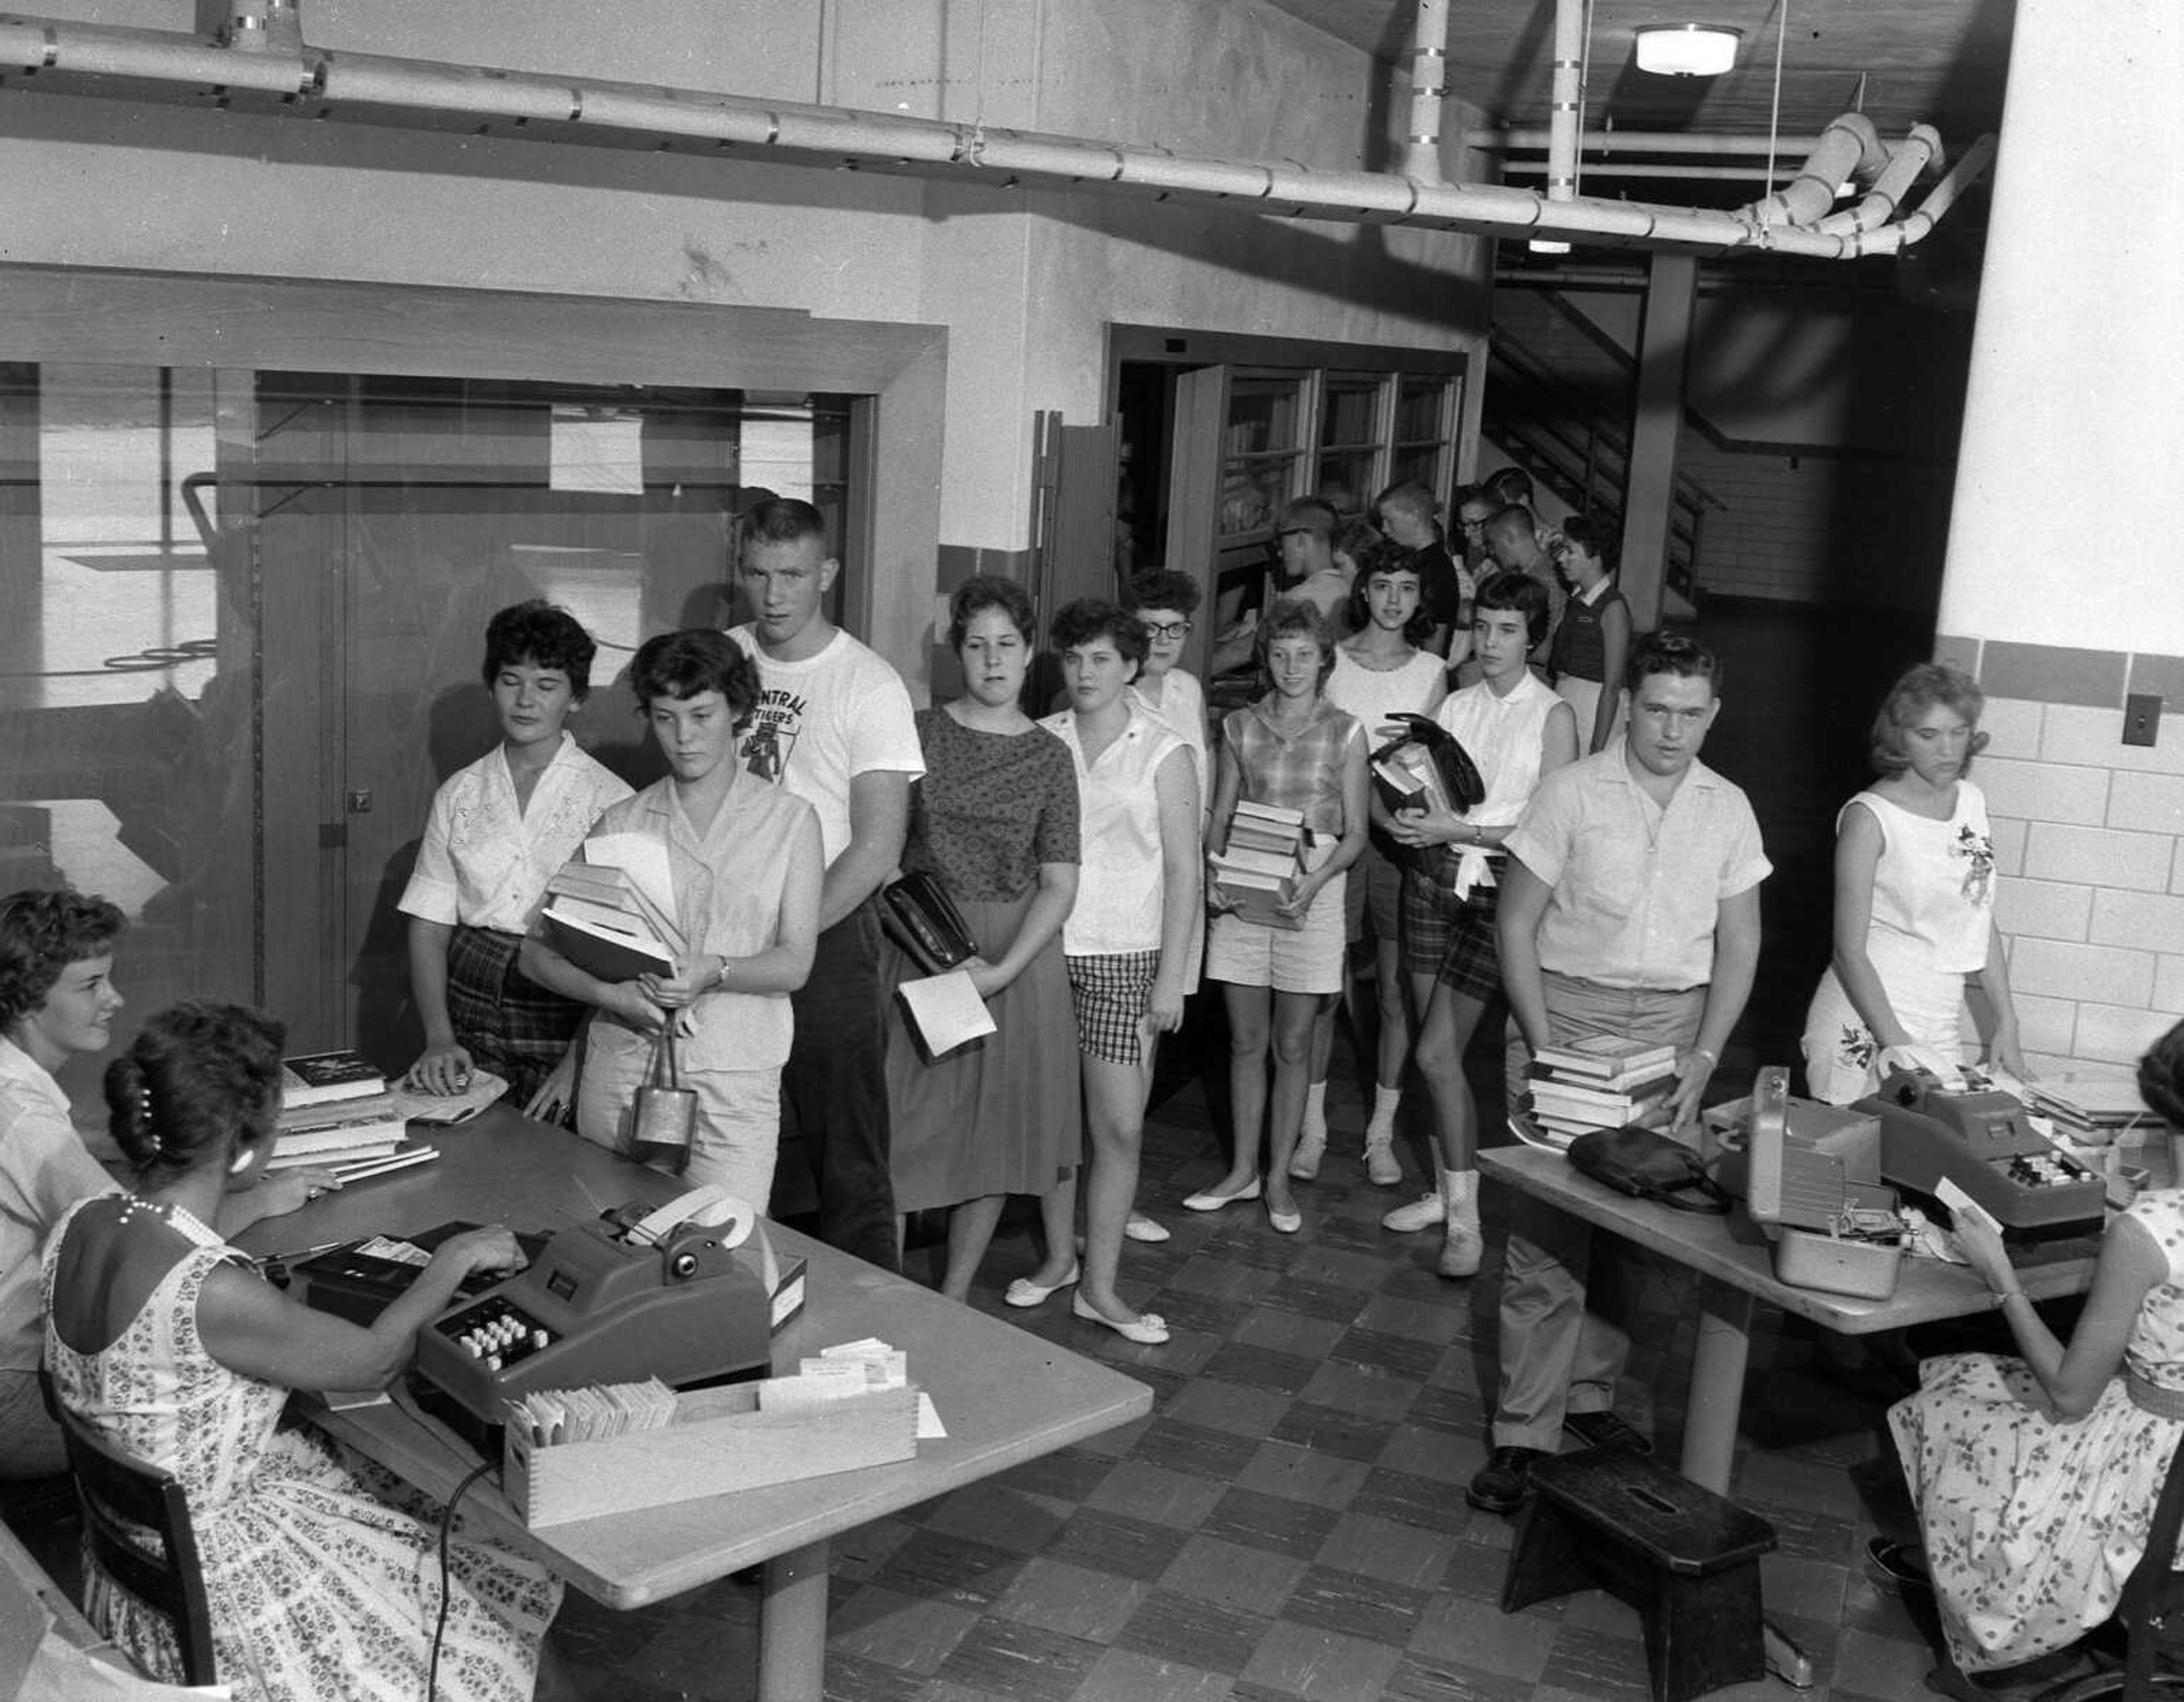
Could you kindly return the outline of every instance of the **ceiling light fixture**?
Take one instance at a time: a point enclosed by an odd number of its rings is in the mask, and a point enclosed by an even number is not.
[[[1687,24],[1640,27],[1635,31],[1635,62],[1640,70],[1656,75],[1681,76],[1713,76],[1727,72],[1735,64],[1742,32],[1730,27]]]

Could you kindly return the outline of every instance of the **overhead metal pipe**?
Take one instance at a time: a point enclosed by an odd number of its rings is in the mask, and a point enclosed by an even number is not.
[[[1720,134],[1603,130],[1582,131],[1577,139],[1583,152],[1613,153],[1618,150],[1669,156],[1764,156],[1769,150],[1769,138]],[[1552,131],[1535,128],[1477,128],[1464,132],[1464,146],[1486,152],[1542,152],[1551,146]],[[1814,137],[1776,138],[1775,146],[1792,153],[1812,151],[1820,138]]]
[[[1924,123],[1914,125],[1904,142],[1892,150],[1887,164],[1855,207],[1830,213],[1816,222],[1815,229],[1828,234],[1852,234],[1881,227],[1893,216],[1903,197],[1922,173],[1942,161],[1942,141],[1937,131]]]
[[[1997,152],[1997,138],[1990,133],[1978,138],[1926,197],[1918,210],[1903,220],[1872,232],[1830,239],[1848,243],[1841,257],[1846,259],[1897,253],[1923,239],[1959,198],[1983,176]]]
[[[1441,167],[1440,148],[1446,81],[1450,17],[1448,0],[1417,0],[1413,25],[1411,74],[1412,101],[1410,121],[1402,173],[1418,182],[1439,185],[1446,181]]]
[[[1741,210],[1763,226],[1812,225],[1830,210],[1842,184],[1858,178],[1871,182],[1886,165],[1888,155],[1872,122],[1860,113],[1842,114],[1826,126],[1804,165],[1791,183]]]
[[[1786,165],[1769,173],[1762,160],[1741,165],[1655,162],[1590,161],[1583,167],[1587,178],[1647,179],[1777,182],[1788,181],[1793,173]],[[1550,167],[1542,160],[1513,160],[1503,164],[1504,178],[1513,176],[1542,177]]]
[[[1832,259],[1891,252],[1923,236],[1953,198],[1953,186],[1975,161],[1981,170],[1993,150],[1975,148],[1929,197],[1919,217],[1849,236],[1825,233],[1757,215],[1778,197],[1736,212],[1582,198],[1562,201],[1507,186],[1429,184],[1384,174],[1317,170],[1293,161],[1256,161],[1182,155],[1156,147],[1000,130],[968,123],[314,48],[242,53],[192,36],[62,20],[0,18],[0,78],[44,91],[221,106],[271,117],[388,123],[493,137],[566,142],[970,180],[1006,189],[1086,190],[1243,209],[1284,218],[1403,225],[1497,237],[1536,237],[1650,249],[1723,254],[1752,250]],[[1832,126],[1822,145],[1856,164],[1872,126],[1855,115]],[[1806,175],[1825,176],[1819,149]]]
[[[1547,196],[1551,201],[1564,202],[1575,199],[1582,97],[1584,0],[1557,0],[1554,17],[1548,153]]]

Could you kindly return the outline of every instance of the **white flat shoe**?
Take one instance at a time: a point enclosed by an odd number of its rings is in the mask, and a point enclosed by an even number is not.
[[[1255,1176],[1250,1184],[1234,1193],[1224,1194],[1210,1191],[1199,1192],[1185,1197],[1182,1203],[1186,1209],[1196,1212],[1212,1212],[1234,1203],[1256,1201],[1262,1197],[1263,1179]]]
[[[1142,1214],[1133,1213],[1127,1220],[1124,1231],[1125,1238],[1145,1243],[1156,1243],[1169,1241],[1172,1233],[1166,1226]]]
[[[1028,1278],[1019,1277],[1011,1282],[1003,1295],[1004,1303],[1012,1308],[1028,1309],[1039,1305],[1061,1289],[1075,1284],[1079,1279],[1079,1266],[1074,1262],[1061,1281],[1051,1285],[1040,1285]]]
[[[1074,1316],[1082,1320],[1102,1325],[1132,1342],[1143,1345],[1160,1345],[1169,1341],[1169,1333],[1164,1320],[1157,1314],[1144,1313],[1134,1321],[1123,1322],[1110,1319],[1093,1308],[1080,1292],[1072,1296],[1072,1309]]]

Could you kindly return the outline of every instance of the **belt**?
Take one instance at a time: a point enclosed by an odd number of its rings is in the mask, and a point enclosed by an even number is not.
[[[2127,1397],[2134,1406],[2155,1416],[2184,1421],[2184,1391],[2160,1387],[2137,1372],[2126,1369],[2123,1379]]]

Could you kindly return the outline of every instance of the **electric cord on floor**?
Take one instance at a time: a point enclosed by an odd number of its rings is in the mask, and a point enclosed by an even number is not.
[[[492,1469],[492,1461],[482,1461],[464,1477],[448,1497],[440,1516],[437,1546],[442,1592],[432,1638],[426,1702],[436,1702],[437,1670],[448,1610],[450,1593],[449,1542],[456,1506],[469,1487]]]

